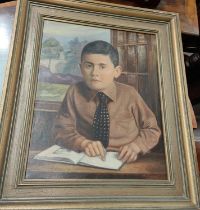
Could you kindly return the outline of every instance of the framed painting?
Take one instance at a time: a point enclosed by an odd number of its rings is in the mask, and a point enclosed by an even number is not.
[[[159,209],[199,209],[199,187],[198,172],[189,113],[189,108],[180,34],[179,19],[177,14],[99,2],[91,0],[82,1],[76,0],[59,0],[53,3],[47,0],[21,1],[17,4],[16,30],[13,43],[13,49],[10,64],[10,72],[13,72],[8,81],[12,81],[6,95],[7,106],[4,110],[2,136],[3,148],[5,152],[2,173],[0,208],[25,209]]]

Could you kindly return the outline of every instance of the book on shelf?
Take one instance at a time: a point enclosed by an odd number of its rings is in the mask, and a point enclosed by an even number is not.
[[[35,156],[34,155],[34,159],[48,161],[64,163],[76,165],[83,165],[93,167],[108,169],[118,170],[123,164],[123,162],[117,158],[118,153],[110,151],[106,152],[105,159],[106,160],[101,160],[100,156],[92,157],[87,156],[86,154],[82,152],[80,153],[61,147],[57,145],[54,145],[50,147],[41,152]]]

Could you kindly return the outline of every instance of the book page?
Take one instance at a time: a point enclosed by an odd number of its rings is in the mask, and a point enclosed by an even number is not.
[[[99,156],[95,157],[90,157],[86,155],[80,160],[79,164],[84,165],[97,167],[101,168],[110,169],[119,169],[123,164],[123,162],[117,158],[118,153],[116,152],[107,152],[106,155],[105,160],[102,160]]]
[[[43,151],[35,156],[34,159],[50,161],[59,162],[74,164],[77,164],[79,161],[84,155],[84,153],[78,153],[71,150],[69,150],[65,148],[63,148],[57,145],[53,145],[53,146]]]

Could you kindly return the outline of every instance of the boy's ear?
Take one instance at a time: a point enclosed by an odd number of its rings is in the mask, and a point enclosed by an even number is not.
[[[115,67],[115,74],[114,78],[117,78],[121,75],[122,71],[122,67],[118,65],[118,66]]]

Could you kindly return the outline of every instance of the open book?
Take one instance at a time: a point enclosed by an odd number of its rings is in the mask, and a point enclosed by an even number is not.
[[[80,153],[70,150],[61,147],[57,145],[53,145],[35,156],[34,159],[49,161],[65,163],[83,165],[96,167],[100,168],[111,169],[118,169],[122,166],[123,162],[117,158],[117,152],[107,152],[105,158],[105,160],[102,160],[99,156],[95,157],[90,157],[86,155],[86,154],[82,152]]]

